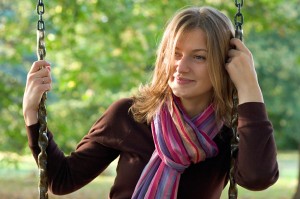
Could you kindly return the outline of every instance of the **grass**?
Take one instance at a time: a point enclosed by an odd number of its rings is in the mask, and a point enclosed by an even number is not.
[[[268,198],[277,199],[291,199],[296,190],[297,183],[298,167],[298,156],[297,152],[282,152],[278,154],[278,159],[280,175],[279,179],[274,185],[263,191],[255,191],[257,192],[247,190],[240,187],[238,187],[239,195],[238,199],[239,198],[244,199],[264,199]],[[229,198],[227,196],[227,186],[223,192],[221,199]]]
[[[27,199],[38,198],[38,172],[34,161],[31,155],[19,157],[15,154],[0,153],[0,185],[1,183],[0,196],[1,199]],[[246,190],[238,186],[239,194],[239,199],[264,199],[268,198],[277,199],[291,199],[296,188],[297,184],[298,154],[295,152],[282,152],[278,154],[278,158],[280,173],[280,177],[276,184],[266,190],[257,192]],[[101,175],[88,185],[74,193],[62,196],[56,196],[49,193],[49,199],[104,199],[108,198],[108,193],[111,185],[114,179],[113,175],[107,175],[115,172],[116,161],[107,170],[106,175]],[[227,186],[222,195],[221,199],[227,199]],[[8,164],[4,160],[7,155],[13,161]],[[18,169],[16,165],[20,165]],[[13,164],[17,162],[20,164]]]

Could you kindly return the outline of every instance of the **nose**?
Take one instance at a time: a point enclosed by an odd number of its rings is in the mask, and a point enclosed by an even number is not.
[[[189,67],[189,62],[187,58],[188,57],[182,56],[181,57],[176,59],[175,66],[176,66],[176,70],[178,73],[182,73],[189,72],[190,68]]]

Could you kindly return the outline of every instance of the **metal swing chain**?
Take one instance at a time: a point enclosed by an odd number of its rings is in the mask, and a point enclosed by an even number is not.
[[[239,0],[241,1],[235,0],[235,5],[237,8],[237,12],[234,17],[235,31],[235,37],[241,40],[242,42],[243,38],[243,31],[242,26],[244,22],[244,17],[242,13],[241,12],[241,8],[243,7],[244,1],[245,0]]]
[[[237,110],[238,102],[238,97],[236,88],[235,87],[232,93],[233,106],[232,110],[231,127],[233,132],[233,136],[231,140],[231,158],[229,176],[230,183],[229,187],[228,194],[229,199],[237,199],[238,192],[236,183],[234,177],[235,169],[235,165],[238,148],[239,139],[237,131],[238,121],[238,114]],[[242,12],[241,14],[241,9],[245,1],[241,0],[242,1],[235,0],[235,4],[237,8],[237,12],[234,18],[235,28],[235,38],[239,38],[242,42],[243,36],[243,31],[242,27],[244,20]]]
[[[45,92],[42,97],[39,105],[38,112],[38,121],[40,126],[39,129],[39,133],[38,144],[41,151],[39,155],[38,156],[39,178],[39,198],[42,199],[48,199],[48,188],[47,165],[47,156],[46,149],[48,145],[47,128],[47,116],[46,107],[45,103],[47,98],[47,93]],[[44,60],[46,53],[44,37],[45,37],[45,25],[43,19],[43,15],[45,11],[43,0],[38,0],[36,8],[37,13],[39,17],[39,19],[37,23],[37,52],[38,60]]]

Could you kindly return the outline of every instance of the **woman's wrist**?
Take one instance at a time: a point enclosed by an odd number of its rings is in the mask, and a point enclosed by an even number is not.
[[[242,89],[241,88],[238,92],[239,102],[239,104],[241,104],[249,102],[264,102],[262,93],[260,88],[259,85],[257,85],[255,86]]]
[[[37,111],[24,111],[24,119],[26,126],[30,126],[39,122],[38,121]]]

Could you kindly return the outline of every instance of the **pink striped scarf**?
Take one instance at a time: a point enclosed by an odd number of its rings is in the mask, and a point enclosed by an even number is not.
[[[181,174],[191,163],[195,163],[203,161],[207,158],[216,156],[218,152],[218,148],[213,139],[220,130],[221,125],[217,125],[215,117],[215,113],[212,105],[211,105],[199,115],[191,119],[185,114],[182,106],[178,98],[174,97],[174,101],[168,102],[164,105],[155,117],[151,124],[153,137],[155,145],[155,150],[143,171],[133,193],[132,199],[173,199],[177,198],[177,191]]]

